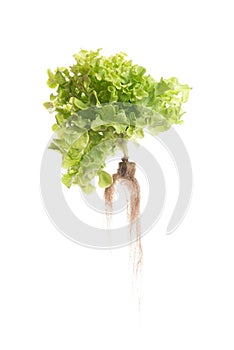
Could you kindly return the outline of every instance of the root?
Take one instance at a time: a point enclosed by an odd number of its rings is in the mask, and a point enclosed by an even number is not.
[[[120,182],[125,185],[129,189],[130,195],[130,202],[128,206],[128,215],[130,226],[130,234],[132,239],[135,239],[133,257],[133,271],[135,276],[137,276],[141,268],[143,255],[141,241],[140,211],[140,189],[138,181],[135,177],[136,165],[134,162],[128,162],[128,158],[124,157],[120,163],[116,174],[113,175],[113,181],[112,185],[105,189],[104,195],[106,206],[108,222],[110,222],[113,201],[117,183]]]

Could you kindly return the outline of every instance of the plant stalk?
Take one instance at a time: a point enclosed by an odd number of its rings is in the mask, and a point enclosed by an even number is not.
[[[124,138],[120,137],[122,138],[119,138],[118,143],[118,145],[120,149],[123,153],[123,156],[122,161],[128,161],[128,153],[127,142]]]

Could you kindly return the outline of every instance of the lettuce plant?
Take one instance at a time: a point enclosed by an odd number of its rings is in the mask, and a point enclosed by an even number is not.
[[[55,114],[56,123],[52,126],[52,130],[56,132],[57,138],[51,143],[50,148],[59,151],[62,155],[62,167],[66,170],[62,177],[62,181],[68,188],[72,185],[79,185],[84,192],[89,193],[95,189],[92,182],[95,176],[99,177],[99,187],[108,187],[113,181],[112,176],[104,171],[106,159],[119,148],[126,149],[127,140],[133,140],[144,137],[144,130],[147,129],[153,135],[169,129],[172,124],[181,124],[183,115],[182,104],[187,101],[190,88],[186,85],[180,84],[177,78],[164,79],[162,78],[158,81],[146,73],[146,68],[135,64],[127,58],[126,54],[121,52],[109,57],[103,57],[100,49],[96,51],[87,51],[83,50],[74,55],[75,63],[72,67],[59,67],[54,71],[48,70],[48,86],[53,90],[48,101],[43,104],[50,112]]]
[[[48,101],[43,104],[55,117],[56,122],[52,125],[52,130],[56,132],[57,136],[50,145],[51,149],[58,151],[62,154],[62,166],[65,172],[62,176],[62,182],[69,188],[73,185],[78,185],[86,194],[95,190],[93,179],[98,176],[98,186],[105,188],[104,195],[108,215],[111,214],[112,204],[117,183],[122,183],[128,187],[130,194],[129,212],[130,232],[136,231],[136,256],[135,265],[136,272],[141,264],[142,256],[140,237],[140,185],[135,177],[136,163],[128,161],[127,143],[144,137],[145,129],[153,135],[168,130],[172,124],[181,124],[183,113],[182,106],[188,99],[190,89],[188,85],[179,83],[178,79],[174,77],[167,79],[162,78],[158,81],[146,73],[146,69],[134,63],[128,59],[126,54],[121,52],[115,55],[108,57],[103,56],[100,49],[96,51],[87,51],[83,50],[74,55],[75,63],[69,67],[59,67],[54,71],[48,70],[48,86],[53,90]],[[112,176],[104,170],[107,158],[115,153],[118,148],[124,152],[116,174]]]

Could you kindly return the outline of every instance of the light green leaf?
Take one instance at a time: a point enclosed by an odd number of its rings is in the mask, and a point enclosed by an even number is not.
[[[56,100],[57,95],[56,97],[54,94],[50,94],[50,101],[52,101]]]
[[[98,172],[99,179],[98,184],[101,188],[105,188],[111,185],[113,181],[112,176],[108,173],[102,170]]]
[[[53,124],[52,129],[52,131],[56,131],[59,127],[58,124]]]
[[[81,187],[83,192],[86,194],[90,194],[95,191],[95,187],[91,184],[86,185],[88,186]]]
[[[72,184],[72,182],[74,175],[72,174],[64,174],[61,179],[62,183],[67,187],[70,188]]]
[[[123,124],[113,123],[113,127],[115,128],[117,134],[121,134],[126,132],[127,125],[125,124]]]
[[[57,86],[57,82],[55,78],[55,76],[50,69],[47,70],[48,78],[47,83],[50,88],[55,88]]]
[[[78,137],[76,141],[72,143],[72,147],[79,150],[83,150],[87,145],[89,140],[89,136],[88,132],[83,133],[81,136]]]
[[[114,106],[111,104],[109,105],[105,105],[100,109],[99,113],[101,117],[104,121],[108,121],[112,120],[113,121],[116,114]]]
[[[63,154],[67,152],[69,148],[69,146],[64,139],[53,139],[53,143],[52,141],[49,147],[49,149],[54,149],[58,150]]]
[[[57,71],[54,77],[57,84],[62,85],[66,83],[66,80],[62,73],[59,71]]]
[[[87,108],[87,105],[80,100],[75,97],[71,97],[70,102],[71,103],[78,108],[82,110]]]
[[[100,117],[100,115],[96,115],[98,116],[91,122],[91,129],[95,131],[96,130],[101,126],[108,124],[106,123],[108,122],[104,122]]]
[[[43,104],[46,109],[51,110],[52,110],[54,106],[52,102],[46,102]]]

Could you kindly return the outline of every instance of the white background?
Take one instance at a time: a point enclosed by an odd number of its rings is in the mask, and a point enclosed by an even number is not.
[[[1,92],[1,199],[0,272],[0,348],[4,350],[101,349],[148,349],[172,350],[215,349],[233,350],[234,346],[234,273],[234,237],[233,210],[234,195],[233,146],[234,118],[233,113],[234,73],[232,1],[121,1],[49,1],[39,2],[23,0],[3,2],[0,9],[1,61],[0,86]],[[52,118],[42,106],[49,93],[46,84],[46,69],[73,63],[72,55],[81,48],[94,49],[103,46],[105,54],[126,51],[135,62],[144,65],[155,78],[178,76],[181,82],[189,84],[194,88],[186,108],[185,124],[176,128],[186,145],[193,165],[194,179],[193,199],[187,217],[177,231],[169,237],[163,234],[172,208],[166,207],[161,223],[143,239],[144,258],[141,307],[139,312],[129,268],[129,247],[110,252],[85,248],[70,241],[56,231],[43,209],[39,188],[40,159],[51,134]]]

